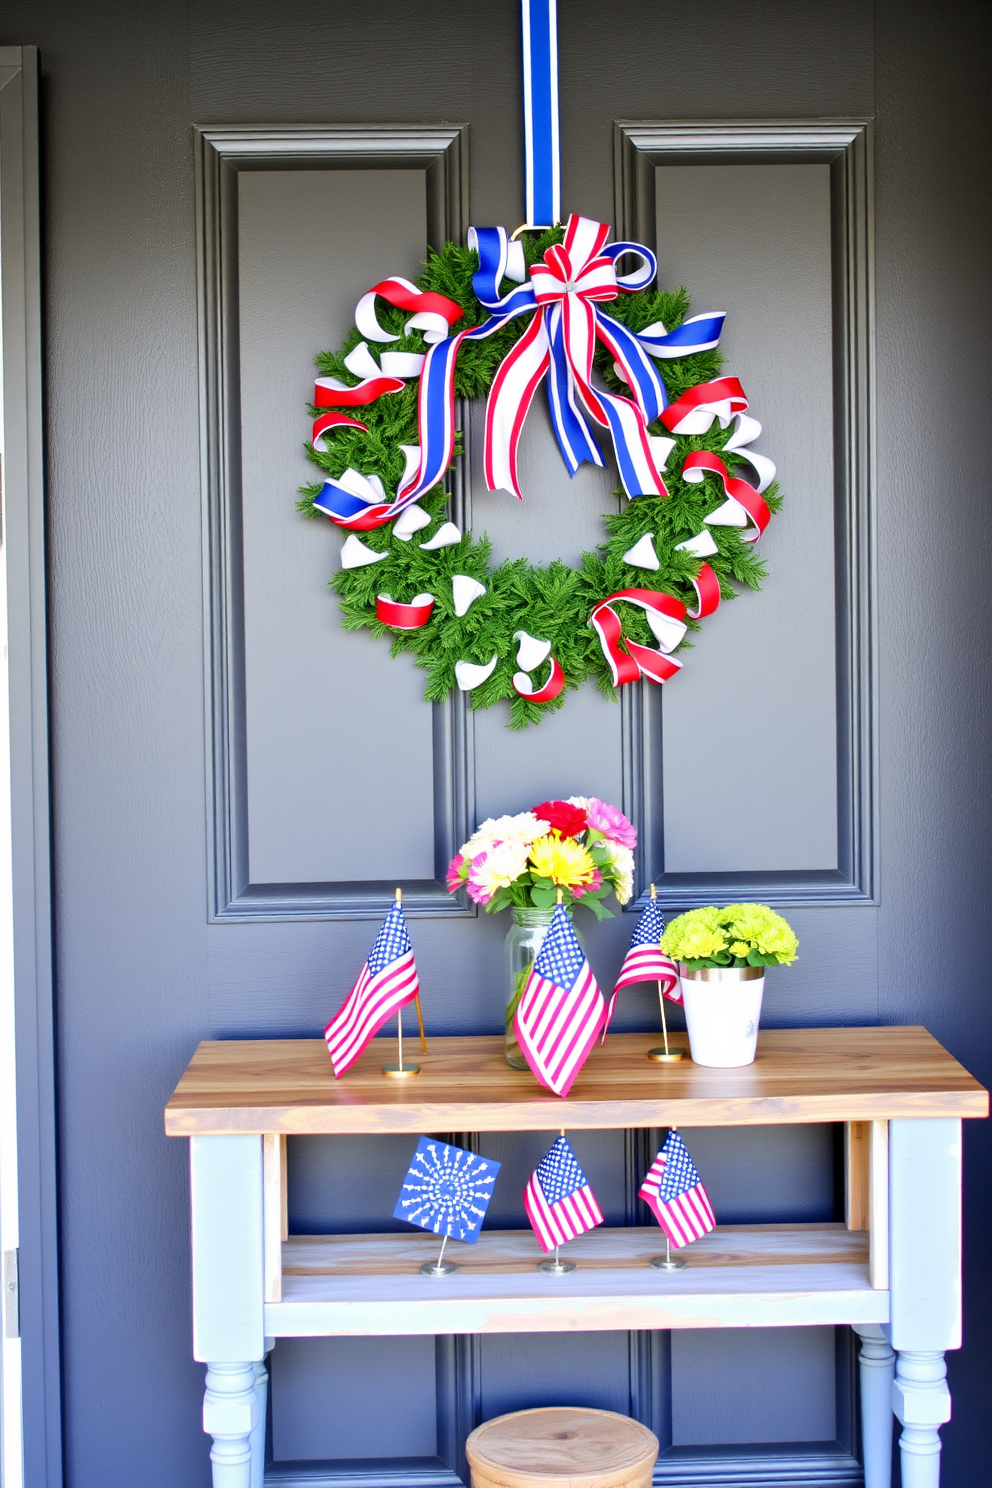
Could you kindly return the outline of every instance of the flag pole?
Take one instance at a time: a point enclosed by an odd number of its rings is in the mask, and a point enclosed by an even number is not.
[[[666,1252],[665,1257],[654,1257],[649,1264],[655,1269],[670,1272],[686,1269],[687,1261],[682,1258],[672,1258],[671,1253],[670,1237],[666,1231]],[[678,1131],[674,1123],[670,1128],[670,1132]]]
[[[456,1263],[445,1262],[443,1258],[448,1236],[447,1232],[443,1237],[441,1248],[436,1261],[423,1263],[420,1268],[421,1274],[437,1277],[442,1277],[455,1273],[459,1268]]]
[[[560,1246],[556,1244],[553,1258],[546,1258],[538,1263],[538,1270],[546,1275],[561,1276],[572,1273],[576,1268],[575,1263],[560,1260],[559,1254]],[[560,1137],[565,1138],[565,1129],[560,1127]],[[562,903],[562,896],[560,888],[558,894],[558,903]]]
[[[685,1051],[681,1049],[670,1049],[667,1026],[667,1020],[662,982],[659,978],[657,984],[664,1043],[664,1047],[649,1050],[648,1057],[655,1062],[660,1062],[664,1063],[681,1061]],[[656,885],[652,882],[650,886],[650,895],[652,902],[657,900]]]
[[[420,1074],[420,1067],[417,1063],[404,1065],[403,1056],[402,1006],[397,1011],[398,1060],[396,1064],[388,1064],[382,1068],[382,1073],[386,1078],[403,1079]],[[426,1044],[423,1037],[423,1026],[418,995],[416,1002],[422,1042],[426,1053]],[[395,903],[397,907],[402,908],[402,890],[398,885],[395,890]],[[447,1274],[447,1272],[440,1272],[436,1274]]]

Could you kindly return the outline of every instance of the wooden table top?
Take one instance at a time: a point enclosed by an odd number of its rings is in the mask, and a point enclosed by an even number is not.
[[[345,1134],[505,1131],[754,1124],[807,1123],[911,1117],[982,1117],[988,1114],[988,1093],[923,1027],[860,1027],[761,1031],[755,1064],[738,1069],[709,1069],[688,1061],[666,1066],[648,1061],[647,1050],[658,1045],[658,1034],[614,1034],[593,1051],[565,1101],[542,1089],[530,1073],[509,1069],[500,1036],[431,1038],[429,1054],[415,1053],[422,1073],[404,1082],[383,1078],[380,1067],[395,1058],[395,1039],[377,1039],[341,1080],[335,1080],[323,1040],[206,1041],[200,1044],[165,1110],[165,1130],[169,1136],[233,1133]]]

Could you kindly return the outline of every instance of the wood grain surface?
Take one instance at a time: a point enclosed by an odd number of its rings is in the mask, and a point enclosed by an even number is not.
[[[838,1224],[723,1226],[681,1252],[688,1264],[682,1272],[662,1273],[648,1263],[665,1248],[657,1227],[597,1228],[563,1248],[577,1269],[564,1277],[547,1276],[536,1269],[543,1254],[530,1230],[484,1232],[475,1246],[449,1240],[445,1253],[460,1269],[443,1279],[421,1275],[419,1265],[438,1256],[439,1238],[423,1233],[293,1237],[283,1246],[282,1301],[265,1306],[265,1329],[268,1336],[397,1336],[410,1334],[622,1331],[627,1329],[808,1326],[888,1321],[889,1293],[870,1286],[867,1235]]]
[[[472,1469],[473,1488],[497,1484],[499,1488],[527,1488],[531,1485],[563,1484],[567,1488],[614,1488],[627,1483],[650,1483],[652,1469],[660,1446],[654,1434],[642,1424],[613,1412],[575,1407],[547,1407],[515,1412],[484,1423],[469,1434],[464,1451]]]
[[[394,1053],[394,1039],[375,1039],[357,1066],[335,1081],[323,1040],[206,1041],[201,1043],[166,1108],[166,1134],[183,1137],[199,1133],[373,1133],[579,1129],[886,1120],[895,1117],[982,1117],[988,1114],[988,1092],[922,1027],[863,1027],[762,1031],[755,1063],[740,1069],[709,1069],[687,1061],[667,1067],[647,1060],[647,1050],[657,1044],[657,1034],[616,1034],[594,1049],[565,1101],[540,1088],[530,1073],[509,1069],[499,1036],[431,1038],[429,1054],[417,1056],[423,1073],[406,1083],[384,1079],[380,1068]]]
[[[693,1267],[737,1267],[816,1264],[869,1263],[868,1234],[849,1230],[842,1223],[777,1225],[719,1226],[683,1252]],[[283,1244],[283,1276],[379,1276],[418,1273],[422,1263],[435,1259],[441,1241],[425,1231],[321,1236],[293,1236]],[[652,1258],[664,1252],[664,1237],[655,1226],[620,1228],[598,1227],[568,1244],[566,1255],[585,1269],[606,1270],[638,1269],[648,1266]],[[444,1255],[467,1274],[529,1274],[543,1255],[533,1231],[529,1230],[483,1231],[475,1245],[449,1239]]]

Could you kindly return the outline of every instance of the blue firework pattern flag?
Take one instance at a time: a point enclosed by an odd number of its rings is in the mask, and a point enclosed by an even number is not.
[[[477,1242],[501,1164],[429,1137],[421,1137],[404,1180],[399,1198],[393,1216],[436,1234],[472,1243]]]

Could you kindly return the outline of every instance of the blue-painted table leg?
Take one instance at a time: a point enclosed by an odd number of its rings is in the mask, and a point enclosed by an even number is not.
[[[890,1253],[891,1341],[897,1353],[895,1378],[892,1388],[892,1408],[904,1428],[900,1439],[902,1488],[938,1488],[940,1472],[940,1426],[951,1418],[951,1405],[945,1377],[944,1351],[961,1347],[961,1123],[956,1119],[899,1119],[890,1123]]]
[[[855,1327],[862,1343],[859,1357],[862,1424],[862,1447],[866,1488],[890,1488],[892,1467],[892,1443],[893,1429],[892,1385],[896,1357],[884,1330],[879,1325],[867,1324]]]

